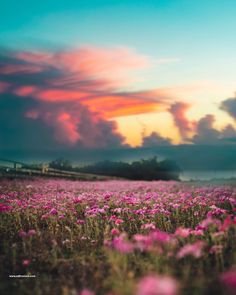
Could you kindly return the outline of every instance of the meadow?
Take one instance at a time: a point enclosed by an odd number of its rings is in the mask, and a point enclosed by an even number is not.
[[[92,182],[60,180],[36,179],[38,180],[0,180],[0,294],[26,294],[43,295],[47,294],[78,295],[127,295],[236,294],[236,187],[232,186],[190,183],[155,181],[151,182],[114,180]]]

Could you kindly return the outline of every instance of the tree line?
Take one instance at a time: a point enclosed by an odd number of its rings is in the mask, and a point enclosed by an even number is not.
[[[124,162],[118,161],[120,162],[106,160],[102,161],[82,167],[73,167],[71,163],[67,160],[62,158],[54,160],[48,164],[52,168],[70,171],[72,171],[102,175],[125,178],[132,180],[179,180],[180,169],[178,165],[174,161],[170,160],[166,160],[158,161],[156,157],[148,159],[143,159],[138,161],[134,161],[130,163]]]

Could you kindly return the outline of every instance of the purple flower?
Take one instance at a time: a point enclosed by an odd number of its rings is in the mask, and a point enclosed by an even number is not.
[[[229,289],[236,292],[236,271],[232,270],[231,270],[229,271],[228,271],[222,274],[220,278],[222,283]]]
[[[36,231],[34,229],[30,229],[27,234],[29,236],[31,236],[36,235]]]
[[[52,208],[49,213],[53,215],[55,215],[59,212],[54,208]]]
[[[27,233],[25,231],[21,230],[19,232],[19,236],[22,238],[27,237]]]

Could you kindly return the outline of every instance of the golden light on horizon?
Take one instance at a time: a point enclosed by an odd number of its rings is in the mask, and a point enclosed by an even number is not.
[[[171,115],[167,112],[154,113],[135,115],[131,116],[121,117],[114,118],[118,125],[118,130],[121,134],[125,136],[127,143],[133,147],[141,145],[142,141],[142,135],[148,136],[153,132],[158,132],[161,136],[170,138],[174,144],[180,143],[180,137],[177,129],[173,122]]]

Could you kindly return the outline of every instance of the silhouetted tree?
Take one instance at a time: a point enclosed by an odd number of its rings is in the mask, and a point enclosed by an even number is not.
[[[54,160],[49,163],[49,167],[52,168],[62,170],[73,170],[72,165],[70,161],[62,157],[63,158],[59,158]]]
[[[139,161],[135,161],[131,163],[118,162],[106,161],[99,162],[95,164],[79,168],[79,171],[83,172],[97,174],[102,175],[115,176],[135,180],[179,180],[180,169],[176,163],[170,160],[166,160],[158,162],[157,157],[153,157],[153,158],[145,160],[143,159]]]

